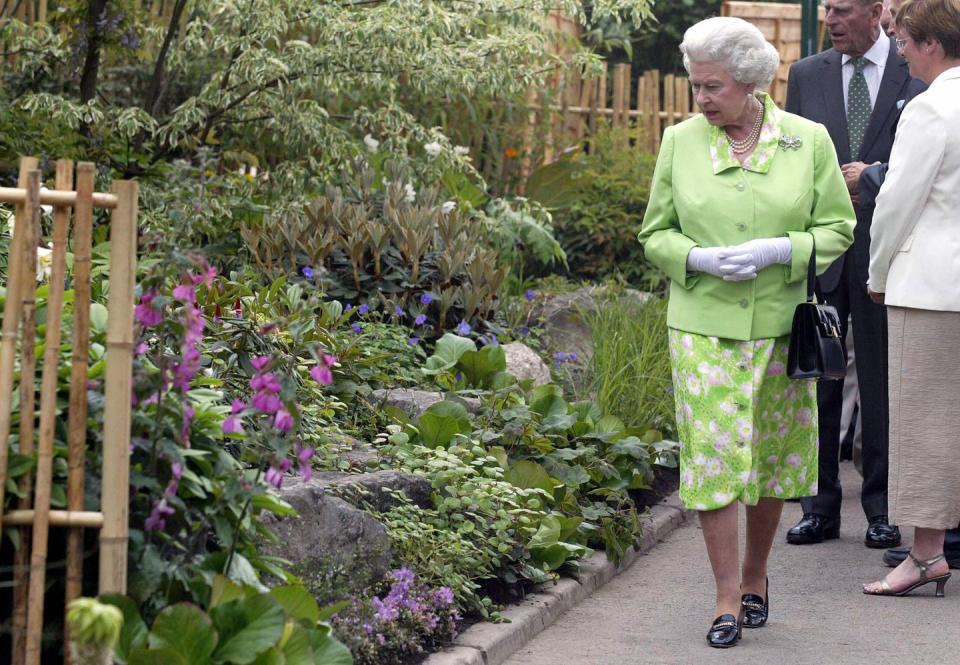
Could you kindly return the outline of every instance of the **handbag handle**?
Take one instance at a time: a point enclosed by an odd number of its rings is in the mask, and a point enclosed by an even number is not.
[[[813,245],[808,266],[807,283],[807,302],[814,302],[814,299],[816,287],[816,274],[815,270],[816,252],[815,241],[811,235]]]

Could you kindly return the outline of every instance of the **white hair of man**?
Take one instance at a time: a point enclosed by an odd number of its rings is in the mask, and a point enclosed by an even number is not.
[[[731,17],[714,17],[699,22],[687,29],[680,47],[685,67],[689,74],[691,62],[717,63],[739,83],[754,84],[760,88],[766,88],[772,81],[779,67],[780,59],[777,49],[767,41],[757,27],[742,19]]]

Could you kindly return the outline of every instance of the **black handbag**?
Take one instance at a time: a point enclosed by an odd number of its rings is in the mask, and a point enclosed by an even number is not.
[[[841,336],[841,325],[837,311],[832,305],[815,303],[815,262],[816,250],[814,245],[810,258],[807,281],[807,301],[796,306],[792,325],[788,351],[787,374],[792,379],[836,380],[844,378],[846,371],[846,355]]]

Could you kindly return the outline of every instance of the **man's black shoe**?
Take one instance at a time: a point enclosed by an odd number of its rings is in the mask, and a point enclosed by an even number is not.
[[[870,548],[891,548],[900,545],[901,541],[901,535],[898,527],[890,525],[886,515],[878,515],[870,518],[864,541],[865,545]]]
[[[839,517],[833,517],[812,513],[804,513],[801,520],[787,532],[786,541],[790,544],[812,544],[819,543],[829,539],[835,539],[839,537],[840,521]]]
[[[912,549],[907,546],[903,546],[889,549],[883,554],[883,561],[887,566],[896,567],[906,559],[908,554]],[[946,560],[950,568],[956,569],[960,569],[960,550],[943,548]]]

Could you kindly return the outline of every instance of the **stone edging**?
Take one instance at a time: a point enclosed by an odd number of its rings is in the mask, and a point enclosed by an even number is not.
[[[675,493],[652,507],[642,535],[640,551],[630,550],[618,567],[607,560],[604,552],[598,552],[582,562],[576,578],[564,577],[555,585],[547,586],[535,593],[528,594],[521,603],[507,608],[501,613],[510,623],[482,623],[473,625],[454,640],[453,645],[428,657],[422,665],[500,665],[569,609],[586,598],[632,564],[640,554],[647,551],[686,520],[689,514]]]

